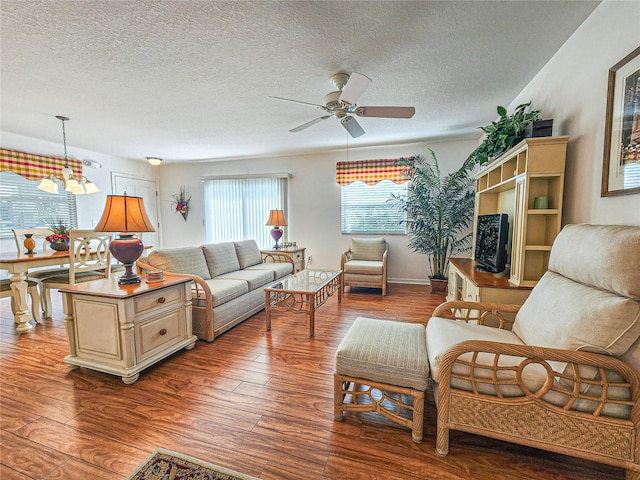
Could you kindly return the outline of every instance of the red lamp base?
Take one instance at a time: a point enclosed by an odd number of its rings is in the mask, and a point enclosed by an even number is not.
[[[112,240],[110,244],[110,250],[113,256],[125,266],[125,272],[118,280],[118,284],[129,284],[142,282],[140,276],[133,271],[133,267],[136,261],[144,251],[144,247],[142,241],[132,235],[119,235],[119,238]]]

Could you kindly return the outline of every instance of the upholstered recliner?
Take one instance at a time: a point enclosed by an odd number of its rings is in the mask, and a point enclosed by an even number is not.
[[[352,238],[350,248],[341,255],[341,269],[343,272],[343,283],[342,287],[343,291],[345,286],[351,286],[377,288],[382,289],[382,295],[386,295],[387,289],[387,262],[388,244],[384,238]]]
[[[622,467],[627,470],[627,479],[640,479],[640,287],[640,227],[624,226],[571,225],[564,228],[554,242],[549,259],[549,268],[521,307],[449,301],[437,307],[427,326],[427,347],[438,417],[436,451],[445,456],[449,448],[449,429],[461,430]],[[485,326],[497,322],[503,327],[502,311],[517,312],[512,331]]]

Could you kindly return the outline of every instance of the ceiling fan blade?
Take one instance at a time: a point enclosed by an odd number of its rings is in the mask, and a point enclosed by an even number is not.
[[[269,98],[277,99],[285,101],[303,104],[312,106],[323,109],[324,110],[328,110],[325,106],[317,104],[290,99],[286,98],[273,96],[269,96]]]
[[[391,106],[363,106],[361,107],[357,107],[354,113],[359,116],[364,117],[400,118],[412,118],[415,113],[415,107]]]
[[[329,118],[333,116],[331,115],[326,115],[317,118],[313,120],[294,128],[288,131],[291,132],[297,132],[307,128],[321,121]]]
[[[354,117],[349,116],[345,116],[345,117],[341,119],[341,123],[343,126],[354,139],[364,134],[366,132],[362,128],[358,123]]]
[[[351,105],[355,105],[360,97],[373,81],[366,76],[357,72],[353,72],[350,76],[345,86],[342,88],[342,92],[339,98],[339,101]]]

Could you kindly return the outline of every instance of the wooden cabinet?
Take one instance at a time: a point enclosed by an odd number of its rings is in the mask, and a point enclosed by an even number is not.
[[[305,255],[306,249],[302,247],[296,247],[285,247],[279,250],[262,250],[268,252],[282,252],[287,254],[291,256],[293,260],[294,264],[294,269],[293,274],[298,273],[306,268],[305,265]]]
[[[473,251],[475,248],[477,217],[484,214],[506,213],[509,218],[509,237],[507,249],[507,271],[496,274],[475,270],[476,262],[470,259],[450,259],[447,301],[458,300],[513,304],[523,304],[531,290],[547,269],[551,246],[561,227],[561,221],[567,136],[525,139],[482,170],[476,176],[476,195],[473,240]],[[536,208],[536,197],[546,197],[546,208]]]
[[[192,333],[191,300],[191,279],[166,275],[163,282],[148,284],[144,282],[137,284],[119,285],[116,278],[93,281],[61,289],[70,353],[64,360],[70,368],[84,367],[119,376],[125,384],[131,384],[137,380],[140,371],[183,348],[192,349],[197,339]]]
[[[449,264],[449,276],[447,301],[454,301],[458,300],[469,301],[495,303],[522,304],[531,291],[531,287],[517,287],[511,284],[506,274],[495,274],[475,270],[476,262],[467,258],[451,258]]]
[[[475,218],[481,214],[505,213],[509,215],[509,241],[507,261],[510,265],[509,282],[517,286],[534,286],[547,269],[551,246],[561,227],[567,136],[525,139],[488,166],[481,170],[476,176],[476,191]],[[546,205],[538,209],[535,201],[537,197],[546,197]],[[474,221],[474,247],[475,245],[475,225]]]

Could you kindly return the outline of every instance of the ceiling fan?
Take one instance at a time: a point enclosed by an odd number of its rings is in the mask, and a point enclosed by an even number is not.
[[[353,138],[359,137],[365,133],[353,115],[364,117],[395,118],[411,118],[415,112],[415,108],[406,106],[358,106],[356,102],[373,81],[367,77],[354,71],[351,75],[344,73],[336,73],[330,78],[331,82],[338,90],[331,92],[324,97],[324,105],[315,104],[286,98],[271,96],[271,98],[313,106],[327,113],[288,131],[293,132],[298,132],[329,118],[334,117],[340,120],[341,124]]]

